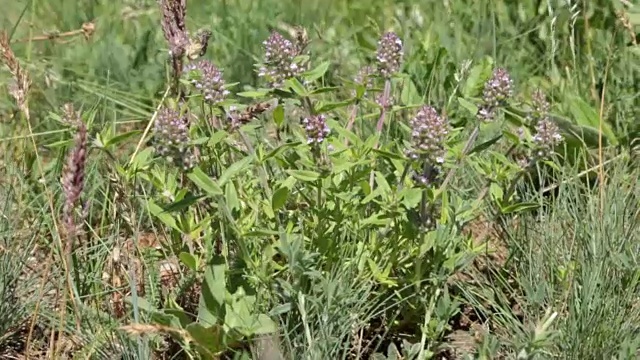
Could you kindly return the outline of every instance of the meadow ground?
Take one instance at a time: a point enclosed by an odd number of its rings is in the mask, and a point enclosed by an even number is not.
[[[635,359],[640,357],[640,141],[640,3],[626,0],[424,1],[309,0],[115,0],[111,1],[23,0],[4,3],[0,18],[0,347],[1,359]]]

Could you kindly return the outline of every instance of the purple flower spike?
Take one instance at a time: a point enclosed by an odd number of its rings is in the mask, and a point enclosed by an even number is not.
[[[377,67],[379,75],[384,78],[389,78],[396,73],[399,72],[403,55],[403,43],[396,33],[392,32],[386,32],[381,38],[378,43],[377,54]]]

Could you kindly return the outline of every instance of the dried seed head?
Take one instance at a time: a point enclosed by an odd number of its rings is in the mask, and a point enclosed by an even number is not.
[[[207,60],[201,60],[196,63],[192,63],[186,66],[184,71],[188,79],[193,86],[202,93],[205,101],[210,104],[214,105],[224,100],[229,93],[224,87],[225,82],[222,76],[222,73],[214,64]]]
[[[553,153],[553,149],[560,144],[561,144],[564,139],[560,133],[559,128],[555,123],[548,118],[545,118],[536,124],[536,133],[533,138],[533,141],[536,147],[537,158],[547,158]]]
[[[386,32],[381,38],[378,43],[377,54],[377,68],[379,75],[384,78],[388,78],[392,76],[400,70],[401,63],[403,55],[403,44],[401,39],[393,32]]]
[[[182,59],[190,43],[186,28],[185,20],[186,16],[186,0],[159,0],[162,13],[161,23],[164,36],[169,46],[174,75],[177,79],[182,70]]]
[[[63,219],[67,233],[71,239],[77,232],[77,226],[75,221],[74,212],[84,187],[84,180],[87,150],[87,129],[84,123],[80,121],[75,138],[75,146],[68,156],[67,163],[63,172],[62,186],[64,191],[65,201],[63,212]]]
[[[188,118],[177,111],[169,108],[164,108],[159,111],[155,124],[154,133],[154,137],[156,145],[156,150],[160,155],[168,158],[177,166],[181,167],[185,170],[188,170],[195,166],[195,157],[191,149],[189,133],[189,123]]]
[[[307,136],[307,140],[308,144],[315,145],[322,143],[326,137],[330,134],[330,130],[326,122],[326,116],[321,114],[308,117],[302,120],[302,125],[304,126]]]
[[[72,103],[65,103],[62,107],[63,112],[62,121],[66,125],[71,127],[78,128],[82,123],[81,115],[80,111],[76,111]]]
[[[411,129],[412,147],[407,154],[412,158],[426,160],[432,163],[443,163],[445,154],[444,146],[450,127],[446,118],[440,116],[433,107],[427,106],[423,106],[409,124]]]
[[[260,68],[258,75],[265,78],[272,87],[278,87],[282,85],[285,80],[298,76],[305,71],[305,68],[296,62],[295,59],[300,53],[300,48],[277,32],[273,31],[267,40],[263,42],[265,52],[263,64]]]
[[[0,31],[0,57],[7,67],[12,75],[12,79],[8,89],[13,98],[14,96],[15,102],[28,120],[30,116],[27,100],[27,96],[31,85],[31,82],[26,71],[22,68],[10,46],[8,34],[4,31]]]

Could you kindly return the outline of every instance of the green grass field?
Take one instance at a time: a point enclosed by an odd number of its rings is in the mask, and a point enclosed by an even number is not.
[[[639,359],[640,349],[640,3],[636,0],[413,1],[317,0],[116,0],[110,1],[23,0],[4,3],[0,12],[0,359],[404,359]]]

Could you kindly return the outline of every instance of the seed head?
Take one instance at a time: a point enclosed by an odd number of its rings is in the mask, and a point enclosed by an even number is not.
[[[302,125],[304,126],[307,136],[307,140],[308,144],[315,145],[322,143],[326,137],[330,134],[330,130],[326,123],[326,116],[321,114],[308,117],[302,120]]]
[[[214,105],[224,100],[224,98],[230,93],[224,88],[225,82],[221,72],[214,64],[207,60],[202,60],[195,63],[191,63],[185,67],[185,73],[193,87],[200,91],[204,98],[205,102]]]
[[[289,40],[285,38],[279,33],[274,31],[267,40],[263,42],[265,52],[263,64],[260,69],[258,75],[261,77],[265,77],[272,87],[280,87],[284,81],[288,79],[299,75],[305,71],[304,67],[297,63],[295,59],[300,53],[299,47]]]
[[[403,55],[403,44],[401,39],[393,32],[386,32],[380,39],[378,43],[377,54],[377,66],[379,75],[385,78],[389,78],[400,70],[400,67]]]
[[[409,156],[414,159],[422,159],[427,160],[433,163],[443,163],[445,154],[444,145],[445,141],[450,129],[447,119],[439,115],[433,107],[429,106],[423,106],[409,123],[411,130],[412,148],[409,152]]]
[[[74,211],[84,187],[84,180],[87,150],[87,129],[84,123],[80,121],[75,138],[75,146],[68,156],[66,165],[63,174],[62,185],[65,197],[65,202],[63,212],[63,220],[66,228],[67,234],[71,237],[76,234],[77,228],[74,217]]]
[[[536,147],[537,156],[540,158],[545,158],[550,156],[553,152],[554,147],[558,146],[564,139],[560,133],[559,128],[555,123],[548,118],[545,118],[536,124],[536,133],[533,138],[533,141]]]
[[[186,0],[160,0],[159,2],[162,14],[161,23],[164,36],[169,46],[173,73],[173,78],[176,82],[182,71],[183,65],[183,57],[190,42],[186,29],[186,25],[185,21],[186,15]]]
[[[195,158],[190,148],[189,125],[188,118],[177,111],[169,108],[164,108],[159,111],[155,124],[154,135],[157,151],[161,156],[165,156],[171,159],[175,165],[182,167],[185,171],[191,168],[195,165]]]

